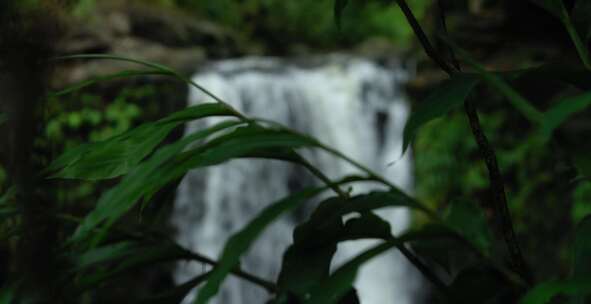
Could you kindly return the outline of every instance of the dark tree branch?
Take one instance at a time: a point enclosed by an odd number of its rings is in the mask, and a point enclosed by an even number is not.
[[[277,285],[272,282],[266,280],[244,271],[239,268],[234,268],[230,273],[234,275],[245,280],[261,287],[268,291],[270,293],[277,293],[278,289]],[[196,261],[213,266],[217,266],[218,262],[200,254],[191,251],[187,251],[187,258]]]
[[[455,302],[455,298],[450,292],[447,285],[428,267],[416,256],[409,250],[402,245],[398,249],[400,250],[401,254],[405,256],[429,281],[445,296],[451,301]]]
[[[482,130],[476,108],[471,101],[467,100],[464,104],[465,111],[468,117],[473,135],[478,145],[481,156],[483,157],[488,170],[490,183],[490,189],[495,205],[495,217],[497,224],[500,228],[509,254],[512,268],[530,285],[533,283],[533,277],[529,268],[523,256],[513,228],[512,218],[509,209],[504,187],[503,177],[498,166],[496,155],[486,136]]]
[[[438,0],[437,3],[438,11],[439,15],[439,19],[441,23],[441,28],[444,34],[447,35],[448,31],[447,23],[446,18],[446,9],[443,0]],[[453,49],[449,47],[450,60],[452,64],[455,68],[456,70],[461,71],[461,67]]]
[[[523,255],[515,234],[511,215],[508,206],[503,178],[498,165],[496,154],[493,148],[482,129],[476,108],[470,99],[466,99],[464,106],[465,111],[469,121],[474,138],[479,148],[480,153],[486,164],[489,175],[490,185],[490,191],[493,197],[495,208],[495,219],[500,229],[510,257],[511,266],[530,286],[534,280],[530,269]],[[442,26],[443,34],[447,35],[447,29],[445,8],[443,0],[438,0],[438,8]],[[453,64],[457,71],[461,71],[461,67],[453,49],[449,47],[450,56]]]
[[[440,55],[435,49],[430,42],[428,38],[408,5],[405,0],[395,0],[398,5],[401,9],[412,29],[419,41],[428,57],[432,59],[442,70],[451,75],[455,71]]]
[[[508,250],[511,261],[512,268],[529,284],[533,284],[533,276],[523,256],[513,228],[512,218],[509,211],[502,175],[498,166],[496,155],[494,150],[484,133],[481,126],[476,108],[471,101],[466,100],[464,105],[470,124],[473,135],[479,147],[479,151],[485,162],[489,173],[490,188],[495,204],[495,218],[501,228],[504,240]],[[452,68],[433,47],[407,4],[405,0],[396,0],[428,56],[444,71],[450,75],[461,69],[460,65],[455,56],[454,52],[450,48],[450,53],[453,64]],[[447,32],[447,26],[445,20],[445,9],[442,3],[438,1],[439,11],[444,32]]]

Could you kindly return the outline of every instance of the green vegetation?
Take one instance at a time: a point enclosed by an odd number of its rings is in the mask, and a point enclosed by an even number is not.
[[[343,11],[342,26],[341,31],[334,26],[332,0],[301,0],[295,1],[273,0],[249,0],[245,1],[223,0],[153,0],[140,2],[179,10],[192,15],[201,20],[207,20],[227,27],[248,41],[262,42],[274,45],[285,44],[290,45],[313,46],[317,48],[332,48],[336,46],[351,45],[372,37],[379,37],[392,41],[401,47],[407,46],[412,35],[412,31],[405,21],[403,14],[395,7],[379,1],[371,1],[367,3],[360,1],[355,1]],[[73,7],[73,13],[80,16],[91,15],[95,4],[95,0],[79,0],[78,4]],[[413,0],[409,2],[420,17],[424,14],[428,1],[422,0]],[[126,2],[121,0],[112,0],[111,2]]]
[[[114,302],[106,289],[140,269],[159,267],[173,261],[190,260],[212,265],[213,269],[180,286],[146,298],[124,291],[127,303],[178,303],[191,288],[202,285],[195,303],[208,303],[228,276],[235,275],[268,291],[271,303],[358,303],[352,284],[360,266],[387,250],[398,250],[418,269],[434,292],[430,303],[589,303],[591,294],[591,237],[589,144],[580,140],[586,128],[576,127],[591,104],[588,42],[591,22],[579,16],[589,16],[591,8],[581,0],[566,8],[561,0],[532,1],[555,16],[570,40],[578,62],[545,62],[523,69],[499,72],[488,70],[459,45],[445,29],[440,33],[436,49],[404,0],[397,2],[429,58],[448,75],[414,111],[404,130],[405,147],[414,143],[418,183],[416,199],[405,193],[379,175],[314,138],[282,126],[249,118],[210,93],[217,102],[198,105],[136,125],[145,108],[132,101],[157,94],[153,87],[120,91],[106,106],[100,96],[73,91],[47,103],[48,120],[42,122],[44,133],[37,138],[15,127],[22,123],[9,113],[36,118],[37,111],[12,111],[8,102],[1,108],[8,114],[0,115],[3,132],[22,136],[6,136],[8,144],[45,146],[58,143],[65,151],[35,172],[29,164],[5,163],[11,173],[0,177],[4,185],[0,201],[2,251],[18,256],[16,265],[7,264],[0,294],[1,303],[91,303]],[[167,203],[165,192],[190,170],[220,165],[233,159],[254,157],[292,162],[308,170],[323,183],[271,203],[228,241],[216,262],[175,244],[148,213],[166,217],[166,212],[154,207]],[[362,15],[359,2],[341,0],[333,2],[244,1],[238,6],[225,1],[159,2],[163,5],[185,7],[232,27],[242,27],[246,36],[259,36],[261,28],[272,27],[311,43],[327,43],[345,33],[352,40],[397,27],[381,20],[390,14],[401,14],[395,4],[387,1],[366,5],[373,20],[357,27],[352,20]],[[284,254],[280,277],[274,283],[240,270],[240,258],[273,220],[321,193],[333,193],[318,206],[307,221],[295,228],[293,243]],[[297,152],[299,148],[320,149],[357,167],[361,174],[332,181]],[[421,215],[419,224],[400,235],[391,235],[389,224],[373,212],[385,207],[408,208]],[[97,59],[129,62],[183,82],[209,94],[207,90],[172,69],[153,63],[117,55],[84,55],[63,57],[59,60]],[[339,242],[357,239],[377,239],[381,242],[330,273],[330,264]],[[101,187],[99,199],[80,207],[49,188],[71,183],[83,190],[79,196],[91,200],[88,188]],[[176,140],[166,139],[185,123],[215,116],[225,120]],[[367,181],[383,186],[385,190],[352,195],[346,191],[348,186]],[[532,98],[532,92],[551,82],[554,93]],[[329,20],[333,10],[342,24],[340,33]],[[314,19],[319,28],[307,32],[308,17]],[[35,81],[13,71],[25,84]],[[19,165],[35,176],[26,176],[14,166]],[[87,1],[78,3],[77,10],[93,4]],[[401,38],[406,30],[387,34]],[[20,147],[8,146],[7,154]],[[558,236],[568,229],[570,237]],[[68,97],[79,101],[74,107]]]

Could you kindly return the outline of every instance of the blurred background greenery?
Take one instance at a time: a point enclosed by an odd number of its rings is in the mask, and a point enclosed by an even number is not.
[[[154,44],[168,47],[167,52],[191,47],[203,50],[205,60],[252,55],[301,56],[337,51],[364,55],[387,52],[417,66],[416,76],[408,85],[408,95],[413,106],[418,105],[431,88],[443,78],[419,50],[405,19],[398,8],[383,1],[353,1],[344,11],[340,30],[334,25],[332,0],[130,0],[71,0],[64,12],[66,27],[74,33],[65,38],[75,42],[62,49],[63,54],[75,51],[90,52],[114,50],[120,36],[137,37],[151,41],[148,47],[153,48]],[[485,131],[496,150],[507,187],[511,211],[515,219],[516,231],[527,258],[539,278],[564,277],[570,258],[566,251],[572,240],[572,226],[591,212],[591,183],[577,177],[560,146],[576,143],[577,136],[590,128],[583,114],[564,130],[564,139],[550,149],[541,147],[528,139],[529,126],[506,103],[493,92],[482,89],[476,99],[486,101],[480,109]],[[37,143],[38,149],[50,152],[41,155],[55,156],[65,149],[86,141],[98,141],[122,132],[143,122],[157,118],[183,106],[186,99],[186,89],[157,78],[130,81],[116,81],[63,96],[48,98],[45,111],[47,120],[44,136]],[[563,30],[545,26],[556,24],[552,17],[519,1],[485,0],[463,0],[454,2],[449,11],[450,31],[467,48],[489,67],[498,69],[517,68],[562,56],[570,46]],[[438,210],[443,210],[451,200],[461,197],[475,198],[484,209],[491,210],[487,173],[463,112],[458,109],[445,117],[435,120],[420,130],[413,147],[417,198]],[[59,201],[77,208],[91,204],[107,185],[77,182],[66,185],[57,195]],[[431,0],[408,1],[431,35],[441,26],[433,20],[438,11]],[[542,106],[553,96],[539,91],[539,84],[522,84],[526,94],[533,94]],[[111,13],[127,16],[140,12],[155,12],[158,18],[148,14],[137,18],[159,22],[135,24],[132,17],[110,19]],[[182,23],[163,21],[167,16],[199,23],[203,35],[191,34],[194,28]],[[172,42],[161,39],[157,31],[165,31],[166,35],[184,37]],[[121,19],[123,25],[114,30],[112,36],[102,33],[102,27],[114,28]],[[98,25],[97,31],[76,32],[76,27],[87,28],[90,24]],[[0,169],[0,190],[5,190],[6,175]],[[421,225],[425,220],[416,215],[414,225]],[[550,28],[541,39],[538,28]],[[54,85],[55,90],[61,89],[69,80]],[[42,0],[21,3],[33,6]],[[221,39],[210,33],[224,32]],[[56,72],[73,74],[71,69]],[[199,40],[193,38],[203,36],[209,39]],[[141,223],[148,225],[150,220]]]
[[[303,0],[295,1],[273,0],[248,0],[244,1],[222,0],[147,0],[135,2],[181,11],[195,18],[207,20],[225,27],[235,32],[244,40],[261,43],[270,48],[285,52],[289,51],[281,48],[297,46],[318,49],[331,48],[354,45],[372,37],[380,37],[385,38],[402,48],[407,47],[412,33],[402,13],[397,7],[387,4],[387,1],[354,1],[344,10],[342,29],[335,27],[333,15],[333,0]],[[97,4],[97,0],[79,0],[73,5],[72,12],[75,16],[83,17],[92,16]],[[423,0],[412,0],[408,2],[419,17],[423,15],[429,1]],[[127,1],[107,0],[113,5],[121,4]]]

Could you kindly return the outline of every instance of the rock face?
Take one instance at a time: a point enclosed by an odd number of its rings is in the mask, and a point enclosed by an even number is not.
[[[220,58],[240,55],[246,51],[239,49],[234,34],[214,24],[196,19],[181,12],[171,10],[165,11],[153,6],[137,4],[108,4],[98,1],[97,6],[92,15],[84,18],[69,20],[69,33],[58,45],[58,52],[63,55],[94,53],[104,53],[115,54],[158,63],[168,66],[184,74],[190,74],[207,58]],[[132,68],[137,69],[142,67],[133,64],[104,60],[94,60],[74,61],[68,60],[57,65],[57,72],[52,84],[55,89],[94,77]]]
[[[365,59],[339,56],[333,57],[324,56],[302,60],[289,60],[273,58],[249,58],[216,62],[197,73],[193,79],[249,116],[270,119],[311,135],[366,165],[406,190],[412,187],[411,166],[409,156],[401,158],[402,129],[409,111],[400,88],[407,75],[397,66],[385,67]],[[173,224],[178,231],[178,240],[183,246],[217,259],[221,249],[230,235],[240,229],[267,205],[287,195],[319,182],[300,167],[276,161],[249,159],[236,160],[224,165],[189,173],[179,187],[173,215]],[[361,304],[413,304],[416,278],[403,257],[395,251],[379,258],[362,269],[357,285]],[[272,225],[241,260],[241,267],[274,282],[279,271],[283,252],[292,241],[291,233],[296,224],[306,219],[313,205],[306,205],[294,214],[286,215]],[[230,277],[214,303],[227,304],[264,303],[268,295],[257,287],[234,278]],[[345,175],[359,173],[351,165],[321,151],[302,151],[307,159],[321,169],[328,177],[336,179]],[[377,212],[390,222],[393,234],[399,233],[408,226],[409,216],[406,209],[386,209]],[[340,244],[334,267],[376,242],[364,240]],[[175,276],[177,283],[183,283],[206,270],[205,266],[194,263],[183,263],[178,266]],[[189,101],[193,104],[210,101],[207,96],[193,89]],[[379,186],[373,185],[355,185],[353,192],[363,192]],[[192,124],[185,131],[190,132],[203,128],[204,124]],[[184,303],[191,303],[192,294]]]

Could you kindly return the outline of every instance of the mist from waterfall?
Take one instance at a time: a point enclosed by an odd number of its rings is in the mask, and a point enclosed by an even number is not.
[[[272,58],[252,58],[222,61],[209,65],[194,76],[194,80],[248,116],[273,120],[313,136],[378,172],[407,192],[412,191],[412,166],[407,152],[401,159],[402,130],[409,113],[401,87],[408,75],[396,64],[387,67],[365,59],[337,55],[317,58],[306,63]],[[212,258],[218,258],[225,242],[231,234],[239,230],[267,205],[295,191],[320,182],[297,165],[276,161],[247,159],[232,161],[223,165],[189,173],[179,186],[172,221],[178,232],[177,239],[180,244]],[[419,283],[417,274],[398,252],[392,251],[380,257],[362,268],[356,284],[362,304],[413,304]],[[274,281],[279,273],[283,252],[292,241],[292,229],[306,218],[314,207],[314,201],[273,223],[240,261],[244,270]],[[229,277],[213,303],[224,304],[251,304],[264,303],[269,299],[266,291],[234,277]],[[315,150],[302,150],[302,154],[331,178],[338,178],[348,174],[359,173],[355,168],[331,155]],[[408,210],[401,208],[389,208],[376,212],[390,223],[395,234],[405,230],[410,222]],[[339,245],[333,268],[378,241],[350,241]],[[183,283],[210,268],[195,262],[183,262],[178,265],[174,273],[176,283]],[[192,105],[213,100],[193,88],[188,102]],[[216,121],[212,120],[189,125],[185,132],[192,132]],[[353,193],[362,192],[378,187],[371,185],[354,185]],[[186,304],[194,298],[192,294],[185,299]]]

